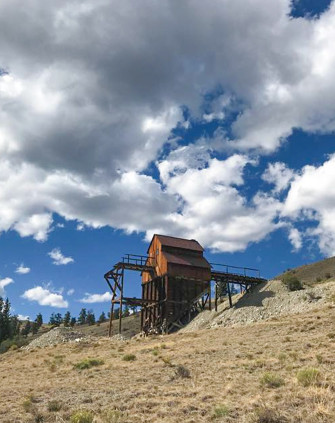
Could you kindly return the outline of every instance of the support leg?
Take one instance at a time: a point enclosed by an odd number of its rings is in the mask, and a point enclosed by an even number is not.
[[[231,309],[233,305],[232,302],[230,287],[229,282],[227,282],[227,289],[229,300],[229,304]]]

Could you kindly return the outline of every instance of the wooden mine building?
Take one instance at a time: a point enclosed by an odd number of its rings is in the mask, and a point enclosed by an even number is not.
[[[151,241],[146,256],[128,254],[109,271],[104,276],[112,292],[111,317],[109,334],[111,335],[114,304],[120,304],[119,323],[119,334],[121,331],[122,305],[141,306],[141,329],[146,332],[152,331],[166,333],[181,326],[191,319],[193,315],[207,307],[211,310],[211,281],[215,282],[215,307],[217,307],[217,301],[221,294],[218,290],[218,286],[225,286],[232,307],[229,284],[233,283],[242,286],[247,290],[253,285],[265,281],[259,277],[258,269],[244,268],[239,268],[231,266],[210,264],[203,255],[204,249],[197,241],[156,234]],[[141,272],[142,278],[142,298],[131,298],[123,296],[123,291],[125,279],[124,270],[133,270]],[[258,272],[257,277],[248,275],[249,271]],[[214,270],[219,266],[221,270]]]

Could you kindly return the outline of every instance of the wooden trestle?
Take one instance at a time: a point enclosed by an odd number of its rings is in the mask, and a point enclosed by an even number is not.
[[[152,257],[127,254],[122,260],[114,265],[113,269],[106,273],[104,277],[112,293],[109,332],[109,336],[112,336],[114,304],[119,304],[118,333],[122,332],[122,305],[141,307],[141,330],[147,332],[153,329],[160,333],[168,333],[174,329],[182,327],[186,323],[196,314],[207,306],[211,310],[211,282],[214,282],[215,298],[215,310],[217,310],[218,300],[223,295],[222,291],[224,287],[224,294],[228,295],[230,307],[232,307],[231,284],[238,285],[247,292],[253,286],[267,281],[259,276],[259,269],[239,268],[231,266],[211,264],[211,281],[205,281],[170,275],[166,274],[158,276],[155,273],[155,264]],[[140,272],[148,272],[152,279],[142,284],[142,298],[132,298],[124,296],[125,269]],[[252,277],[249,272],[257,272]],[[219,265],[222,270],[216,270]]]

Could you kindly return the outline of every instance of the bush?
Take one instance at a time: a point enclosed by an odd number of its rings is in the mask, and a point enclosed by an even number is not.
[[[48,407],[47,407],[49,412],[55,412],[60,411],[61,407],[62,409],[62,405],[59,401],[55,400],[51,400],[53,401],[48,402]]]
[[[266,386],[272,388],[277,388],[283,385],[284,384],[284,380],[275,374],[267,372],[262,377],[260,381],[261,383],[261,385]]]
[[[291,274],[286,274],[288,275],[284,275],[282,279],[283,284],[290,290],[288,291],[293,291],[302,290],[303,288],[303,286],[300,280],[295,276]]]
[[[133,354],[127,354],[123,356],[123,361],[134,361],[136,360],[136,356]]]
[[[103,360],[95,359],[86,359],[82,361],[75,364],[74,367],[75,368],[79,370],[89,369],[89,368],[97,366],[104,364],[104,362]]]
[[[330,279],[332,276],[332,274],[328,272],[325,274],[325,278],[328,279]]]
[[[320,372],[318,369],[314,368],[306,368],[308,369],[303,369],[298,372],[297,375],[298,382],[303,386],[305,387],[316,384],[319,381],[320,377]]]
[[[123,416],[121,412],[117,410],[107,410],[102,413],[101,418],[103,422],[104,423],[122,423],[124,420]]]
[[[263,406],[256,408],[256,409],[254,417],[251,422],[258,423],[286,423],[287,419],[286,418],[279,415],[275,410],[267,408]]]
[[[213,411],[212,419],[216,419],[224,417],[227,417],[229,414],[229,408],[225,405],[219,405],[215,407]]]
[[[176,376],[183,378],[189,378],[191,377],[189,369],[182,365],[177,365],[175,371],[176,372]]]
[[[92,423],[94,418],[93,414],[89,411],[81,410],[73,413],[70,418],[70,422],[73,423]]]
[[[29,342],[30,341],[25,338],[19,337],[15,337],[12,339],[8,339],[0,343],[0,354],[7,352],[9,350],[15,350],[23,346],[28,344]]]

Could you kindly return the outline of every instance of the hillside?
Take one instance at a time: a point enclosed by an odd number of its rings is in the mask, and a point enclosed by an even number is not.
[[[331,257],[314,263],[298,267],[290,270],[278,276],[274,279],[281,279],[284,274],[289,272],[292,273],[305,284],[313,284],[323,282],[328,280],[335,279],[335,257]]]
[[[234,295],[234,307],[229,309],[227,300],[221,303],[218,312],[206,311],[200,314],[187,326],[177,333],[165,336],[132,337],[139,329],[139,315],[130,316],[123,320],[124,334],[131,339],[106,338],[108,322],[95,326],[83,326],[68,330],[69,343],[53,345],[35,340],[28,349],[12,350],[0,356],[0,423],[68,422],[73,423],[108,423],[159,422],[168,423],[227,422],[250,423],[333,423],[335,419],[335,282],[314,283],[300,291],[290,292],[278,279],[263,284],[244,296]],[[56,328],[39,339],[54,340],[67,331]]]
[[[0,419],[1,423],[26,422],[68,422],[79,410],[83,410],[98,423],[117,422],[121,423],[146,422],[243,422],[297,422],[306,423],[335,421],[334,393],[335,387],[335,333],[334,329],[335,313],[334,303],[330,301],[314,311],[250,324],[236,328],[223,326],[208,330],[145,338],[133,338],[127,341],[97,337],[74,344],[66,344],[26,351],[16,350],[0,356]],[[72,420],[80,423],[92,420]]]

